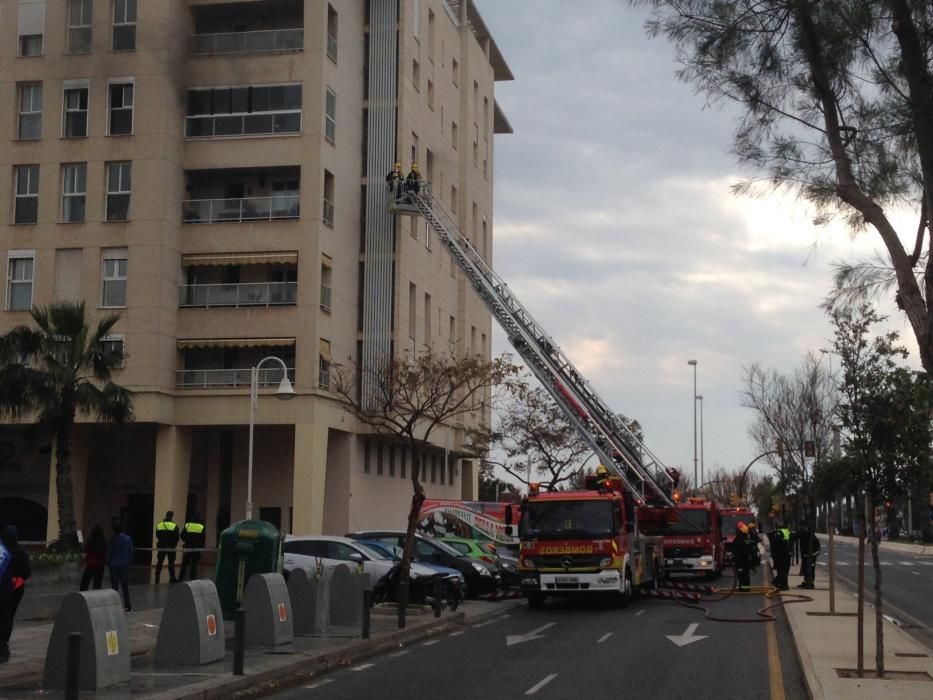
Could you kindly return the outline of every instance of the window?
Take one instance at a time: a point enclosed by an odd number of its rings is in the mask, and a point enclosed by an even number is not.
[[[323,211],[323,222],[330,227],[334,227],[334,192],[335,184],[333,174],[325,169],[324,178]]]
[[[62,194],[61,217],[62,222],[67,223],[83,222],[85,218],[86,192],[86,163],[62,165]]]
[[[18,15],[18,55],[24,57],[35,56],[41,56],[43,52],[43,41],[46,6],[45,0],[19,0]]]
[[[418,61],[413,59],[412,64],[412,82],[415,90],[420,92],[420,65]]]
[[[408,333],[410,338],[414,340],[416,332],[416,310],[417,288],[414,283],[409,283],[409,306]]]
[[[427,84],[427,104],[430,110],[434,110],[434,84],[432,80],[428,79]]]
[[[458,72],[459,66],[458,62],[456,58],[452,58],[451,64],[452,76],[452,81],[454,86],[458,86],[458,78],[459,80]]]
[[[330,387],[331,379],[331,346],[330,341],[324,339],[320,339],[319,368],[319,384],[320,388],[326,389]]]
[[[14,224],[37,224],[39,181],[39,165],[22,165],[15,168],[16,188],[14,202]]]
[[[325,108],[325,137],[331,144],[335,143],[336,123],[336,105],[337,107],[336,94],[331,88],[326,89]]]
[[[294,133],[301,131],[302,103],[302,85],[264,85],[212,88],[187,90],[187,100],[185,134],[188,138]]]
[[[452,343],[456,341],[456,321],[455,317],[451,315],[449,318],[449,339]]]
[[[8,268],[6,309],[10,311],[27,311],[31,309],[32,303],[32,290],[34,275],[34,251],[9,251],[8,256]]]
[[[426,149],[426,154],[425,175],[428,182],[432,182],[434,173],[434,154],[430,149]]]
[[[432,298],[430,294],[425,293],[424,298],[424,306],[425,310],[424,315],[424,345],[431,346],[432,330]]]
[[[107,165],[106,221],[122,221],[128,219],[131,190],[131,162],[114,162]]]
[[[129,135],[133,133],[134,95],[134,84],[130,82],[110,83],[109,88],[109,135]]]
[[[93,0],[69,0],[68,51],[74,54],[89,53],[91,49],[92,29],[92,6]]]
[[[113,366],[116,368],[123,368],[125,365],[125,342],[124,335],[114,335],[103,336],[100,343],[102,352],[110,355],[119,357],[119,361]]]
[[[328,5],[327,22],[327,54],[330,59],[336,63],[337,59],[338,13],[329,5]]]
[[[418,163],[419,145],[419,137],[415,132],[411,132],[412,140],[410,156],[410,160],[412,164]]]
[[[364,443],[364,473],[371,473],[371,443],[367,439]]]
[[[19,101],[19,109],[17,138],[23,140],[40,138],[41,134],[42,99],[42,83],[30,83],[18,85]]]
[[[458,191],[455,186],[451,185],[451,209],[453,214],[458,214]]]
[[[488,260],[489,256],[488,239],[488,231],[487,220],[484,214],[482,222],[482,255],[485,260]]]
[[[433,63],[435,50],[435,15],[433,10],[429,9],[428,14],[428,57]]]
[[[477,346],[477,330],[475,326],[471,326],[471,334],[470,349],[472,354],[476,354]]]
[[[66,82],[63,97],[63,137],[68,138],[86,137],[88,133],[88,85],[86,81],[74,82]]]
[[[458,150],[458,126],[456,122],[451,122],[451,140],[454,150]]]
[[[321,266],[320,308],[325,311],[330,312],[332,301],[332,287],[333,265],[331,258],[325,255],[322,259]]]
[[[101,307],[125,307],[127,296],[127,267],[128,263],[127,252],[126,248],[116,248],[112,249],[104,249],[102,253],[102,268]]]
[[[489,101],[488,97],[483,97],[483,129],[484,137],[488,139],[489,129]]]
[[[137,4],[136,0],[113,0],[113,19],[112,50],[117,51],[136,50],[136,38]]]

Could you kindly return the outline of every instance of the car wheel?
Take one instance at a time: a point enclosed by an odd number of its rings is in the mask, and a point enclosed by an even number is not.
[[[621,583],[620,590],[618,594],[620,607],[624,608],[628,607],[633,597],[632,576],[630,569],[626,568],[624,577]]]

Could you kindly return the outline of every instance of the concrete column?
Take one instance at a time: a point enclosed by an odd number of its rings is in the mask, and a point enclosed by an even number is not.
[[[188,490],[191,453],[191,429],[177,426],[160,424],[157,428],[156,440],[154,498],[153,519],[157,520],[163,517],[166,511],[171,510],[175,511],[175,522],[184,523]],[[155,547],[154,531],[151,546]]]
[[[83,529],[84,502],[85,498],[88,462],[88,439],[85,432],[81,427],[76,425],[73,430],[70,461],[76,526],[79,531]],[[55,443],[53,439],[51,448],[49,478],[47,522],[46,541],[57,540],[59,535],[58,516],[58,497],[56,485],[57,473],[57,463]]]
[[[294,515],[293,532],[297,535],[314,535],[323,533],[324,510],[328,437],[328,430],[327,426],[295,424],[293,471],[293,505]]]

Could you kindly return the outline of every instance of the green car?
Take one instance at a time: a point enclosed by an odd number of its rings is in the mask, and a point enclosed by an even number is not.
[[[463,555],[475,559],[480,559],[490,564],[496,565],[499,558],[497,553],[495,544],[491,541],[457,537],[441,537],[440,540],[446,543]]]

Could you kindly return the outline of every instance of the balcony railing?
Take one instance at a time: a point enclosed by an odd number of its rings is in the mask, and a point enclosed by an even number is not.
[[[180,286],[179,307],[211,308],[216,307],[243,307],[296,305],[297,282],[265,282],[257,283],[197,284]]]
[[[176,370],[176,387],[184,389],[213,388],[226,388],[249,387],[251,382],[251,368],[239,368],[235,369],[222,369]],[[258,373],[258,385],[262,387],[275,386],[280,382],[282,373],[279,367],[272,368],[261,368]],[[294,368],[288,368],[289,379],[294,382]]]
[[[190,51],[192,55],[203,56],[230,54],[274,53],[303,51],[303,28],[286,28],[288,29],[264,30],[226,33],[198,34],[192,35]]]
[[[282,194],[269,197],[255,197],[231,199],[199,199],[183,201],[183,223],[209,223],[263,221],[299,218],[299,194]]]
[[[205,138],[299,133],[301,129],[302,110],[248,113],[231,115],[186,116],[185,133],[186,138]]]

